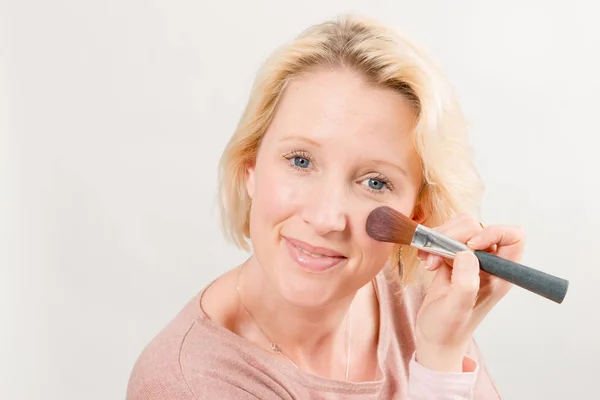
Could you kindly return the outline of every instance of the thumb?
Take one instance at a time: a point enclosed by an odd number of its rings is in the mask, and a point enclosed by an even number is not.
[[[476,256],[470,251],[458,252],[454,259],[451,277],[451,285],[447,298],[452,311],[459,313],[470,313],[476,303],[480,282],[480,275],[479,262]]]

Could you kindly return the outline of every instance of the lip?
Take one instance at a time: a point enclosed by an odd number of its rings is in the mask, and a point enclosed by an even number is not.
[[[302,241],[287,237],[283,237],[293,245],[309,252],[312,253],[330,257],[345,257],[344,255],[336,251],[326,248],[320,247],[316,247]]]
[[[330,249],[312,246],[304,242],[294,239],[284,237],[290,256],[300,267],[311,272],[322,272],[327,271],[343,263],[347,258],[340,253]],[[319,257],[314,257],[301,250],[309,251],[308,252],[321,255]]]

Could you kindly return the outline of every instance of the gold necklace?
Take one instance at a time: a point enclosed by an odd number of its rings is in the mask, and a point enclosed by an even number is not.
[[[253,315],[245,305],[242,299],[240,291],[240,280],[242,271],[245,264],[239,270],[237,282],[237,288],[238,300],[248,315],[250,316],[254,323],[259,329],[263,335],[269,342],[269,346],[274,352],[287,359],[295,368],[300,369],[293,360],[285,354],[283,352],[279,346],[271,340]],[[351,302],[347,318],[347,330],[346,335],[347,347],[346,351],[347,357],[345,379],[348,380],[350,367],[351,353],[351,335],[352,333],[351,328],[352,306],[353,302]]]

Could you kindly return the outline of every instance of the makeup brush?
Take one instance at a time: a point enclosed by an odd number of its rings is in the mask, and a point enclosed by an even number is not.
[[[465,245],[438,232],[419,224],[397,211],[387,206],[381,206],[370,212],[366,224],[366,230],[369,236],[378,241],[395,243],[410,246],[434,254],[453,259],[458,252],[465,251],[473,251]],[[474,253],[478,259],[482,270],[523,288],[560,304],[563,300],[568,288],[569,282],[563,279],[476,249]]]

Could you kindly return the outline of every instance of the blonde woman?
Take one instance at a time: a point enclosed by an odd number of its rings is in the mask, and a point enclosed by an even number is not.
[[[523,250],[523,231],[514,227],[480,225],[475,217],[482,187],[468,148],[465,122],[453,93],[439,70],[419,49],[379,23],[354,17],[345,17],[311,27],[270,57],[258,75],[245,112],[222,157],[220,175],[222,215],[225,230],[237,245],[252,251],[249,259],[205,287],[145,349],[132,371],[127,399],[499,399],[472,336],[475,329],[511,285],[479,271],[477,260],[470,252],[460,253],[453,262],[373,240],[364,232],[368,212],[383,203],[476,249],[484,249],[518,262]]]

